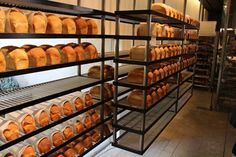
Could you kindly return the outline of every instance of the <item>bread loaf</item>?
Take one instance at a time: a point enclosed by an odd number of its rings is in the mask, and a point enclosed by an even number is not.
[[[168,6],[162,3],[153,3],[152,6],[152,10],[159,12],[166,15],[170,16],[171,13]]]
[[[4,33],[5,32],[6,18],[5,11],[2,9],[0,9],[0,33]]]
[[[80,141],[78,142],[74,145],[74,148],[77,154],[81,154],[84,153],[85,148],[84,147],[82,142]]]
[[[20,157],[36,157],[36,153],[34,148],[32,148],[34,147],[30,145],[25,148],[23,150],[21,154],[20,155],[19,153]]]
[[[159,47],[157,47],[156,49],[155,47],[156,56],[156,60],[160,60],[161,58],[162,53]]]
[[[129,104],[137,107],[144,107],[143,98],[143,91],[141,90],[132,90],[134,91],[130,92],[127,98]],[[147,96],[146,100],[147,100],[146,102],[148,108],[152,103],[152,99],[151,95],[147,95],[146,98]]]
[[[47,15],[47,21],[48,19],[47,28],[47,33],[52,34],[62,34],[62,22],[60,18],[56,15],[52,14],[48,14],[50,15]]]
[[[0,49],[0,72],[5,72],[6,70],[6,65],[7,67],[5,57],[2,51]]]
[[[92,19],[88,19],[86,20],[88,28],[88,33],[86,34],[94,35],[98,34],[98,27],[96,21]]]
[[[46,17],[45,13],[41,12],[31,12],[28,17],[29,27],[29,32],[32,33],[46,33],[47,25],[47,15]]]
[[[63,138],[64,140],[62,133],[58,131],[57,131],[53,133],[52,138],[52,142],[53,146],[56,146],[54,147],[61,145],[63,142]]]
[[[85,59],[94,59],[98,58],[98,53],[96,47],[92,44],[88,42],[83,42],[85,43],[82,43],[83,48],[85,51]]]
[[[21,47],[23,50],[24,48],[27,53],[29,59],[29,63],[30,67],[37,67],[46,66],[47,62],[47,57],[45,52],[42,48],[34,46],[35,45],[25,45]]]
[[[82,133],[84,131],[85,127],[83,123],[82,123],[78,120],[77,120],[74,125],[75,126],[75,130],[77,133],[78,134]]]
[[[86,20],[81,17],[79,17],[75,19],[76,26],[76,30],[77,34],[82,34],[83,35],[88,34],[88,25],[86,21]]]
[[[148,30],[148,26],[145,22],[144,24],[140,24],[137,30],[137,36],[149,36]],[[150,29],[151,33],[150,36],[156,37],[158,33],[157,27],[158,28],[156,23],[152,24],[151,25],[151,31]]]
[[[85,148],[90,149],[88,148],[92,147],[93,143],[92,145],[92,137],[88,134],[86,134],[83,140],[83,144]]]
[[[77,59],[76,53],[74,49],[69,45],[64,45],[61,44],[54,46],[59,49],[61,54],[62,63],[64,63],[75,62]]]
[[[2,47],[1,50],[0,50],[5,57],[6,62],[7,64],[6,63],[6,68],[10,70],[18,70],[25,69],[29,67],[29,61],[28,56],[24,49],[21,49],[17,47],[11,46],[5,46],[7,47]],[[4,60],[2,60],[2,63],[4,69]]]
[[[103,93],[104,91],[103,95],[105,99],[109,98],[113,96],[113,85],[108,83],[106,83],[104,84],[104,88]],[[100,98],[100,90],[101,86],[95,86],[90,89],[90,93],[93,97]]]
[[[112,114],[113,110],[112,107],[113,109],[113,102],[111,101],[107,102],[104,104],[104,116],[110,116]]]
[[[131,47],[130,54],[130,59],[137,60],[145,61],[143,60],[145,60],[146,46],[137,46],[132,48]],[[146,56],[149,58],[149,61],[153,61],[156,60],[156,54],[155,47],[150,47],[148,51],[149,51],[149,55]]]
[[[144,69],[142,68],[137,68],[133,70],[128,73],[128,82],[133,83],[140,84],[144,84]],[[148,79],[147,77],[148,81],[148,84],[151,84],[153,81],[153,74],[150,70],[148,73]]]
[[[90,111],[90,115],[93,123],[96,124],[100,121],[100,117],[96,111],[94,110],[93,109],[91,113]]]
[[[61,55],[59,51],[56,47],[53,47],[49,45],[42,45],[39,47],[43,48],[46,53],[47,59],[47,65],[51,65],[60,64],[61,62]]]
[[[11,33],[28,33],[28,21],[26,15],[21,11],[15,8],[10,8],[12,9],[8,9],[6,15],[6,32]]]
[[[93,123],[92,117],[88,114],[84,117],[84,124],[87,129],[90,128],[91,128],[91,127]]]
[[[155,82],[156,82],[160,80],[161,79],[161,75],[158,69],[155,69],[153,73],[153,77],[154,75],[153,80]]]
[[[88,72],[88,76],[90,77],[99,79],[100,77],[100,66],[94,66],[90,68]],[[105,79],[109,78],[113,78],[114,76],[114,69],[113,67],[109,65],[105,65],[104,68],[104,77]]]
[[[2,141],[6,142],[7,141],[11,141],[17,139],[20,135],[19,127],[18,127],[17,123],[11,120],[7,120],[2,118],[0,118],[0,139],[1,137]]]
[[[42,138],[40,141],[39,140],[37,146],[40,154],[43,154],[47,152],[51,149],[51,143],[47,137]]]
[[[74,138],[74,132],[72,127],[68,126],[66,126],[62,131],[66,141],[67,140],[68,140],[72,138],[73,136]]]
[[[95,129],[90,132],[92,139],[93,142],[98,142],[100,139],[100,134],[98,130],[96,129]]]
[[[76,34],[76,26],[75,21],[71,18],[66,18],[62,19],[62,33],[65,34]]]
[[[78,62],[79,61],[83,61],[87,59],[89,57],[90,60],[90,54],[85,52],[84,48],[83,48],[82,44],[78,44],[77,46],[77,44],[73,47],[75,52],[76,52]]]
[[[75,153],[73,149],[71,148],[66,148],[66,150],[64,152],[64,156],[67,157],[75,157]]]

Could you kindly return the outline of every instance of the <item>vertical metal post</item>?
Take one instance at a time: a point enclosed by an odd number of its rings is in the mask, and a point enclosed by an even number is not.
[[[101,43],[101,56],[100,56],[103,60],[105,57],[105,37],[104,39],[105,31],[105,15],[102,15],[101,20],[101,35],[103,36],[101,40],[102,40]],[[104,67],[105,63],[104,62],[106,61],[102,60],[101,62],[101,66],[100,69],[101,69],[100,73],[100,77],[102,81],[100,88],[100,100],[103,102],[104,100],[104,80],[105,82],[104,77]],[[104,122],[104,103],[103,103],[102,103],[100,111],[100,115],[101,117],[100,119]],[[104,124],[103,124],[101,128],[101,137],[104,138]],[[105,0],[102,0],[102,7],[101,5],[102,11],[105,11]]]
[[[132,24],[132,36],[135,36],[135,24]],[[133,10],[137,9],[136,8],[136,0],[133,0]],[[132,41],[132,45],[134,48],[135,44],[135,40]]]
[[[167,1],[163,0],[164,5],[166,2]]]
[[[78,76],[81,76],[81,65],[78,65]],[[77,0],[77,6],[80,6],[81,4],[81,0]],[[78,38],[78,41],[77,41],[79,45],[81,42],[81,38]]]
[[[117,61],[119,58],[119,40],[117,37],[116,41],[116,45],[115,58],[116,61],[115,64],[114,81],[117,83],[118,82],[119,64]],[[118,102],[118,85],[116,85],[115,88],[114,95],[114,99],[113,97],[115,106],[114,108],[113,123],[114,124],[116,125],[117,123],[117,108],[116,106]],[[117,14],[116,17],[116,31],[115,35],[118,36],[120,33],[120,18]],[[117,143],[117,129],[115,125],[113,132],[113,141],[116,145]],[[120,0],[117,0],[116,3],[116,10],[119,11],[120,9]]]
[[[225,56],[226,52],[227,48],[226,49],[227,37],[227,30],[229,21],[229,17],[231,2],[231,0],[225,0],[227,1],[225,6],[224,7],[225,15],[224,28],[223,32],[222,49],[220,63],[220,65],[218,79],[217,86],[216,99],[217,107],[219,107],[218,102],[219,98],[218,100],[220,89],[222,76],[224,65],[224,63],[226,55]]]
[[[175,106],[175,113],[179,112],[178,111],[179,99],[180,85],[180,76],[181,72],[177,73],[177,87],[178,85],[177,92],[177,97],[176,95],[177,102]],[[186,10],[187,4],[187,0],[184,0],[184,4],[183,13],[184,17],[183,19],[185,22]],[[182,37],[184,40],[185,29],[185,24],[182,24]],[[184,41],[183,39],[182,41],[182,52],[183,50],[184,45]],[[182,57],[183,56],[179,57],[179,61],[183,60],[182,59]]]

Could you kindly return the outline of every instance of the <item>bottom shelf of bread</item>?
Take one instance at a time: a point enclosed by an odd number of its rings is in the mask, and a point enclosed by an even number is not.
[[[141,141],[142,135],[141,135],[123,130],[121,128],[121,130],[117,132],[118,136],[116,142],[113,142],[113,145],[122,149],[126,150],[139,154],[143,154],[150,146],[155,140],[156,138],[163,130],[169,123],[173,118],[175,115],[175,113],[174,112],[170,112],[168,111],[154,124],[150,130],[148,130],[144,136],[143,150],[141,147],[142,145],[140,141]],[[133,128],[135,128],[137,124],[133,124]],[[155,112],[153,112],[153,115],[155,115]]]

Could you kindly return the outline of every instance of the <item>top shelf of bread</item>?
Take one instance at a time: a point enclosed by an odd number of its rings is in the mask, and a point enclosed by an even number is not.
[[[151,10],[127,10],[123,11],[115,11],[116,15],[118,15],[122,18],[126,18],[130,20],[132,20],[136,22],[147,22],[148,20],[148,16],[151,15],[151,22],[155,22],[163,24],[168,24],[172,26],[181,28],[184,24],[186,29],[199,29],[198,23],[197,25],[195,25],[191,24],[191,20],[189,20],[183,21],[183,18],[178,18],[172,17],[157,11]],[[188,17],[187,15],[186,17]]]

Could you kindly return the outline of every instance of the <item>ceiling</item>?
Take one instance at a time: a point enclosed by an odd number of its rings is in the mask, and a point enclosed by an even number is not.
[[[209,11],[220,11],[222,8],[223,4],[223,0],[203,0],[203,4],[205,8]]]

